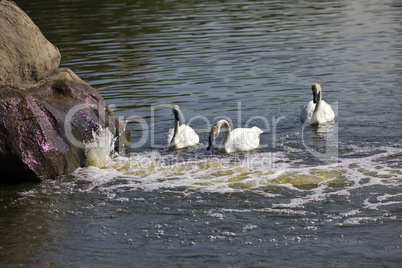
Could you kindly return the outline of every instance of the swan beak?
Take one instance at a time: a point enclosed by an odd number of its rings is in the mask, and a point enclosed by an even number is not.
[[[209,149],[211,148],[214,141],[214,139],[213,135],[210,135],[209,138],[209,143],[207,149],[207,150],[211,150]]]
[[[313,91],[313,103],[316,104],[317,102],[317,92]]]

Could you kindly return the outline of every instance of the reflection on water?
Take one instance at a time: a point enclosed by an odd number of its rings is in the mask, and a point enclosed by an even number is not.
[[[401,261],[401,145],[401,46],[401,4],[395,0],[377,1],[207,1],[197,2],[184,0],[162,1],[22,1],[17,4],[26,11],[48,39],[62,52],[62,66],[70,68],[99,91],[116,113],[128,121],[134,144],[144,138],[145,142],[126,155],[110,157],[108,148],[88,150],[90,167],[79,169],[72,175],[39,184],[2,187],[0,191],[0,266],[11,267],[21,264],[27,266],[137,266],[231,266],[376,266],[397,267]],[[260,148],[247,153],[227,154],[205,151],[210,126],[219,117],[229,118],[233,127],[255,124],[263,130]],[[172,126],[171,107],[178,104],[186,115],[184,123],[190,123],[200,136],[200,146],[172,152],[162,148],[164,135]],[[303,126],[299,121],[300,108],[311,99],[311,85],[319,82],[325,91],[324,99],[337,109],[335,122],[324,126]]]

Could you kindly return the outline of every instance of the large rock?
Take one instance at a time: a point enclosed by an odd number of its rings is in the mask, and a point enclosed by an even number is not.
[[[67,174],[85,165],[85,147],[83,143],[92,139],[92,132],[100,127],[109,128],[118,138],[115,150],[120,149],[130,144],[130,134],[123,121],[116,116],[107,106],[104,100],[96,90],[83,81],[69,69],[59,68],[60,54],[57,48],[47,41],[40,31],[26,14],[12,2],[0,1],[0,135],[0,183],[9,182],[17,182],[34,179],[54,178],[59,175]]]
[[[39,84],[45,79],[56,72],[60,63],[61,56],[57,48],[48,41],[43,35],[39,29],[32,21],[27,14],[12,2],[4,1],[0,1],[0,60],[0,86],[4,86],[8,85],[13,87],[24,88],[28,88]]]

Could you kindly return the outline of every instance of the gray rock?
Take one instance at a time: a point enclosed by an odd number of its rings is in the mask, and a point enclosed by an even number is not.
[[[59,67],[61,57],[57,48],[49,42],[26,14],[12,2],[2,0],[0,4],[0,71],[0,183],[17,182],[50,178],[69,173],[85,165],[85,146],[82,142],[92,140],[92,132],[100,127],[109,128],[118,138],[115,149],[120,150],[130,145],[130,132],[125,126],[123,121],[108,108],[104,100],[96,90],[83,81],[69,69]]]

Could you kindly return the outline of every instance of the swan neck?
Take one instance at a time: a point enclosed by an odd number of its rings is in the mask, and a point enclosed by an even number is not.
[[[223,142],[224,146],[225,145],[229,142],[230,138],[230,133],[231,131],[229,123],[225,120],[221,120],[220,122],[219,120],[220,124],[219,127],[220,129],[223,124],[225,127],[225,134]]]
[[[321,95],[321,91],[317,92],[317,100],[316,105],[314,111],[315,112],[317,112],[320,108],[321,101],[322,97]]]
[[[172,142],[174,141],[179,134],[179,121],[175,119],[174,134],[173,132]]]

